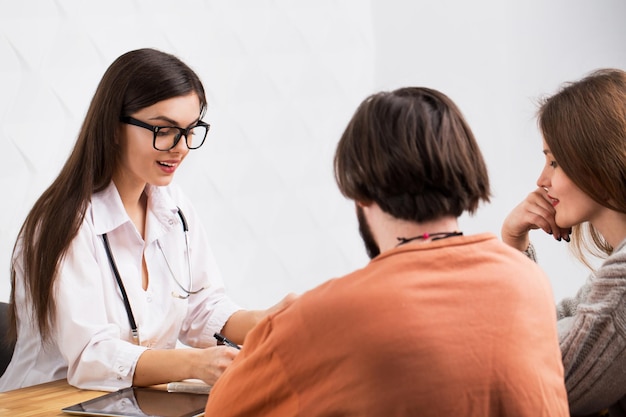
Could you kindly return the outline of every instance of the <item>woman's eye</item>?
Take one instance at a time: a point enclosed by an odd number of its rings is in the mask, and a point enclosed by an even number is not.
[[[559,167],[558,166],[557,162],[553,160],[554,161],[549,161],[549,163],[550,167],[555,168]]]
[[[171,136],[178,132],[177,129],[172,128],[168,127],[161,127],[157,132],[157,136],[160,137],[164,137]]]

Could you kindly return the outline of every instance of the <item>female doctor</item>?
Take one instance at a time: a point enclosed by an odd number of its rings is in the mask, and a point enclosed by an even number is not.
[[[207,105],[203,85],[192,69],[172,55],[151,49],[140,49],[123,54],[106,71],[95,93],[73,150],[57,178],[36,202],[21,228],[12,257],[11,321],[16,342],[13,358],[0,381],[0,392],[63,378],[78,388],[112,391],[133,385],[142,386],[194,378],[212,384],[237,354],[237,348],[216,345],[214,333],[219,332],[236,343],[242,343],[247,332],[265,315],[289,302],[290,295],[267,311],[244,311],[227,298],[204,231],[194,208],[178,188],[171,184],[174,174],[191,150],[203,145],[210,126],[202,120]],[[192,348],[175,349],[178,340]]]

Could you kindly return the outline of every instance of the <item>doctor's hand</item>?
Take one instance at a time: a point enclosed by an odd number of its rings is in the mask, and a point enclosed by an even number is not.
[[[212,386],[231,363],[238,354],[239,350],[225,345],[221,345],[219,346],[206,348],[197,350],[196,361],[194,364],[197,374],[194,378],[199,379]]]
[[[545,189],[541,188],[537,188],[526,197],[519,205],[514,208],[504,220],[501,231],[501,235],[503,242],[514,248],[523,251],[527,249],[529,244],[529,230],[541,229],[545,232],[552,235],[556,240],[564,239],[569,241],[570,230],[559,227],[556,223],[555,216],[556,212],[551,202]]]

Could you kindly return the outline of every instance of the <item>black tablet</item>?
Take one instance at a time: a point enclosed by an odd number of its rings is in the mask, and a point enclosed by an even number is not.
[[[76,415],[119,417],[194,417],[203,416],[209,394],[201,394],[177,392],[170,392],[153,388],[131,387],[106,394],[96,398],[61,409],[66,413]]]

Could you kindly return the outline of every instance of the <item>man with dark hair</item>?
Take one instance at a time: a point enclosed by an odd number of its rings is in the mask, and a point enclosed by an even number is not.
[[[490,233],[466,236],[458,228],[458,218],[463,212],[474,213],[481,202],[489,202],[489,183],[487,170],[475,138],[456,105],[443,93],[428,88],[404,88],[372,95],[360,105],[341,138],[335,156],[335,177],[342,193],[355,202],[360,232],[371,260],[363,269],[330,281],[306,293],[281,310],[263,320],[248,334],[242,351],[214,386],[207,404],[207,415],[234,416],[331,416],[569,416],[556,328],[554,302],[549,281],[537,265]]]

